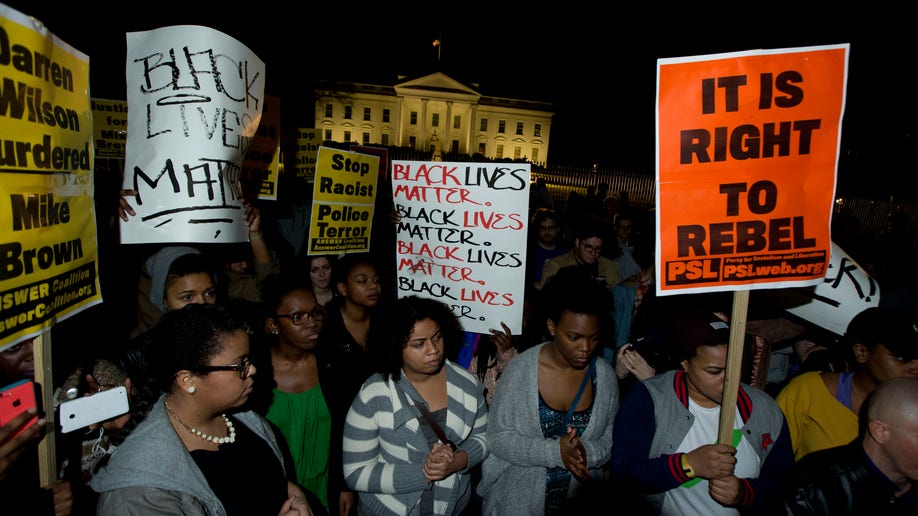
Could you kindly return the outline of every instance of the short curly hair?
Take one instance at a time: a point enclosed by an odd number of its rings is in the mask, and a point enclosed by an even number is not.
[[[389,327],[390,333],[387,339],[381,339],[378,346],[369,349],[375,352],[378,371],[387,381],[390,377],[396,381],[400,379],[403,365],[403,350],[406,346],[417,322],[427,319],[433,320],[438,326],[442,335],[444,344],[444,356],[449,357],[453,356],[463,342],[464,331],[457,317],[449,306],[438,300],[416,296],[407,296],[398,300],[395,304]]]

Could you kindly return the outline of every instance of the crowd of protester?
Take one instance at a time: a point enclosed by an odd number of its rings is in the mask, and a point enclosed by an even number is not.
[[[121,386],[129,391],[130,412],[66,437],[41,420],[13,438],[24,417],[0,426],[0,495],[3,503],[29,514],[349,514],[473,515],[607,513],[610,503],[628,504],[630,514],[860,514],[877,502],[889,514],[918,514],[915,379],[918,375],[918,331],[913,289],[898,277],[915,254],[915,239],[893,224],[867,248],[862,263],[896,296],[855,316],[844,334],[816,340],[817,327],[794,318],[791,333],[780,340],[790,364],[769,383],[744,381],[738,391],[731,443],[719,443],[718,429],[727,365],[731,297],[719,294],[654,296],[654,212],[602,191],[572,197],[561,210],[538,195],[531,198],[523,332],[513,336],[506,324],[470,339],[449,307],[435,300],[395,296],[394,230],[380,231],[372,252],[312,257],[287,238],[290,215],[282,205],[245,204],[250,243],[122,246],[122,251],[99,250],[104,303],[53,327],[56,403]],[[0,385],[34,376],[31,340],[0,352]],[[35,443],[55,431],[61,480],[39,488]],[[864,471],[842,487],[830,479],[853,461]],[[118,217],[131,217],[130,191],[123,191]],[[750,318],[773,316],[769,307],[750,305]],[[471,359],[460,359],[460,348],[472,341]]]

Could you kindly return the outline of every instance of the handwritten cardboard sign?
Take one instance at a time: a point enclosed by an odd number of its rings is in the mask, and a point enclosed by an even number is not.
[[[765,289],[818,284],[826,274],[831,250],[830,225],[835,189],[849,45],[754,51],[658,60],[657,139],[657,295],[712,291]]]
[[[833,242],[829,268],[823,281],[814,286],[810,286],[769,291],[771,302],[777,306],[800,318],[841,336],[845,334],[848,324],[855,315],[868,308],[878,306],[880,302],[880,288],[878,282],[849,255]]]
[[[396,254],[398,293],[400,297],[415,295],[439,300],[451,306],[466,331],[487,334],[490,328],[500,329],[500,322],[505,322],[514,334],[522,333],[530,165],[521,163],[457,163],[434,161],[394,161],[392,169],[393,201],[399,217]]]
[[[4,104],[0,117],[0,160],[3,164],[0,174],[0,335],[0,350],[37,335],[58,322],[101,302],[93,193],[93,117],[89,94],[89,58],[52,34],[41,23],[0,3],[0,95]]]
[[[127,33],[127,93],[129,126],[123,188],[138,191],[137,197],[130,200],[137,214],[121,224],[121,243],[191,242],[218,243],[247,241],[247,228],[242,220],[243,208],[239,182],[243,157],[258,128],[264,106],[265,65],[256,55],[238,41],[218,31],[203,26],[170,26],[149,31]]]

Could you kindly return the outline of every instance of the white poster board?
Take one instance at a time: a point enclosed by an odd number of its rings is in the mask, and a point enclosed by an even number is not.
[[[514,334],[521,335],[525,284],[526,239],[528,228],[528,204],[531,168],[527,163],[456,163],[433,161],[394,161],[392,168],[393,200],[400,219],[397,231],[396,257],[398,297],[413,295],[436,299],[450,305],[466,331],[487,334],[491,328],[500,329],[503,321]]]
[[[855,315],[868,308],[878,306],[880,301],[880,288],[876,280],[833,241],[829,268],[823,282],[815,286],[783,289],[772,291],[776,304],[788,312],[837,335],[844,335],[848,324]]]
[[[137,214],[121,224],[121,243],[170,243],[187,242],[210,243],[244,242],[248,239],[238,181],[245,152],[259,125],[264,102],[265,65],[256,55],[238,41],[218,31],[203,26],[170,26],[149,31],[127,33],[127,94],[129,127],[123,188],[137,191],[137,196],[128,199]]]

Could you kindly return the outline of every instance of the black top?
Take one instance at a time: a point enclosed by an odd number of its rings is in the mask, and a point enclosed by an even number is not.
[[[918,491],[915,484],[901,497],[895,497],[897,487],[876,468],[863,449],[862,438],[858,437],[851,444],[812,452],[799,460],[790,471],[782,495],[773,500],[780,506],[772,509],[770,514],[823,515],[849,514],[854,515],[918,515]]]
[[[218,451],[196,450],[191,452],[192,457],[204,475],[215,494],[222,502],[228,516],[239,515],[256,515],[277,514],[287,499],[287,480],[282,466],[268,444],[243,424],[231,417],[236,433],[235,443],[221,444]]]

